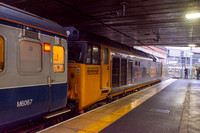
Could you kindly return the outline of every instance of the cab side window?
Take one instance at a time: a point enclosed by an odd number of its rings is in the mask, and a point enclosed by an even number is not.
[[[100,64],[100,49],[98,45],[92,45],[90,44],[89,43],[88,48],[86,59],[86,64],[91,64],[96,65]]]
[[[4,67],[4,40],[0,35],[0,72],[3,71]]]
[[[91,64],[92,59],[91,61],[92,56],[91,53],[92,53],[91,50],[91,45],[88,45],[88,49],[86,59],[86,64]]]
[[[99,46],[95,45],[93,45],[92,50],[92,64],[96,64],[94,65],[99,64],[101,63],[99,63],[100,57],[99,52],[100,54],[99,50]]]
[[[20,42],[19,51],[19,68],[21,72],[26,73],[34,73],[41,72],[42,68],[42,47],[40,43],[28,41],[23,40]]]
[[[59,46],[53,46],[53,68],[54,72],[64,72],[64,65],[65,67],[64,62],[64,48]]]

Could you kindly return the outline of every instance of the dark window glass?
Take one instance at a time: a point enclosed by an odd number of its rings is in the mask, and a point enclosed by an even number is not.
[[[92,59],[91,54],[91,45],[88,45],[88,49],[86,59],[86,64],[91,64],[91,57]]]
[[[137,61],[135,61],[135,66],[137,66]]]
[[[126,85],[126,81],[127,71],[127,60],[126,59],[122,59],[121,62],[121,83],[122,87],[124,85]]]
[[[99,51],[99,47],[95,45],[93,45],[92,54],[92,64],[99,64],[99,58],[100,60]]]
[[[72,61],[76,62],[80,62],[82,58],[83,54],[82,53],[83,51],[82,46],[76,45],[69,45],[68,48],[68,58],[69,62]]]
[[[108,64],[108,48],[104,48],[103,55],[104,64]]]

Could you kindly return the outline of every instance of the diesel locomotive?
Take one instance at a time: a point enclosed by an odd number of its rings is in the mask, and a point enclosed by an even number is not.
[[[136,89],[140,87],[161,81],[162,69],[162,64],[156,60],[153,56],[137,50],[133,48],[93,34],[79,34],[78,30],[72,27],[63,27],[51,21],[28,12],[0,3],[0,132],[10,129],[44,118],[48,119],[67,112],[73,109],[83,112],[83,110],[102,100],[111,98],[116,96]],[[68,46],[68,37],[70,40]]]
[[[75,28],[65,27],[66,31],[74,34],[69,35],[68,52],[68,89],[69,93],[68,98],[70,102],[76,103],[78,110],[82,112],[87,108],[99,101],[109,98],[111,98],[117,95],[129,92],[140,87],[161,81],[162,71],[162,65],[160,62],[156,62],[156,58],[151,55],[122,44],[116,42],[103,37],[98,36],[94,34],[79,34]]]
[[[36,120],[40,119],[45,116],[50,113],[66,107],[67,101],[67,52],[67,37],[65,29],[61,26],[51,21],[22,10],[0,3],[0,132],[6,129],[18,127],[20,125]]]

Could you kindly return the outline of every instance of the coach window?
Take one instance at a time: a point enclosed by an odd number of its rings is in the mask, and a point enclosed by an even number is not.
[[[2,37],[0,35],[0,72],[3,71],[4,67],[4,41]]]
[[[54,46],[53,49],[53,68],[54,72],[64,72],[64,48],[59,46]]]
[[[40,43],[33,42],[29,41],[22,41],[20,42],[19,51],[19,68],[21,72],[26,73],[31,73],[40,72],[42,69],[42,48]]]
[[[103,55],[104,64],[108,64],[108,48],[104,48]]]

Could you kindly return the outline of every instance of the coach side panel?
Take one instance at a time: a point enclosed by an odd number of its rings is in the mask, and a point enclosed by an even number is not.
[[[35,120],[46,114],[49,110],[51,106],[50,103],[51,88],[49,88],[48,79],[48,75],[50,74],[50,70],[54,68],[50,66],[51,62],[50,55],[43,50],[45,42],[54,43],[54,38],[47,35],[41,34],[41,40],[22,36],[23,29],[18,27],[0,24],[0,52],[1,50],[0,59],[0,121],[0,129],[3,130],[7,128],[17,127],[17,126],[29,121]],[[64,93],[61,101],[62,101],[58,108],[64,107],[66,104],[66,100],[67,90],[66,86],[67,78],[66,74],[62,74],[64,75],[56,81],[65,84]],[[65,66],[66,73],[67,73],[67,67]],[[53,85],[57,83],[52,83]]]

